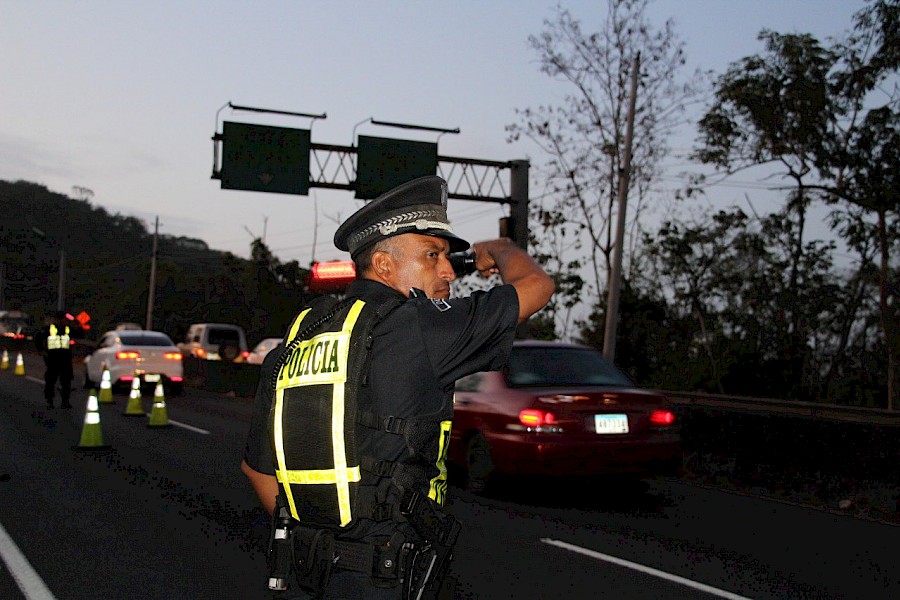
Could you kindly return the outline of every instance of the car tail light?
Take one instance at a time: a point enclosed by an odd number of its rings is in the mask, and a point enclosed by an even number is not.
[[[130,375],[124,375],[119,378],[120,381],[127,382],[132,382],[134,379],[134,377]]]
[[[654,410],[651,412],[650,419],[651,423],[665,426],[674,424],[675,420],[675,415],[673,412],[666,410]]]
[[[527,427],[540,427],[555,424],[556,418],[553,413],[536,409],[525,409],[519,412],[519,422]]]
[[[173,382],[181,382],[183,381],[183,377],[179,376],[172,376],[168,379]]]
[[[203,358],[207,355],[205,349],[201,348],[197,348],[196,350],[195,348],[195,353],[198,358]]]
[[[136,351],[120,351],[116,353],[116,359],[121,360],[125,360],[136,359],[140,357],[140,353]]]
[[[243,359],[247,359],[249,357],[250,353],[249,351],[244,351],[240,354]]]
[[[179,352],[168,352],[164,353],[164,358],[166,359],[175,360],[179,360],[179,362],[182,358],[182,354]]]

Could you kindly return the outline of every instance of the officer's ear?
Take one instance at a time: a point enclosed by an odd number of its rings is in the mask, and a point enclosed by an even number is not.
[[[391,254],[385,251],[377,250],[372,254],[371,262],[372,268],[376,276],[383,278],[388,278],[393,272],[393,258]]]

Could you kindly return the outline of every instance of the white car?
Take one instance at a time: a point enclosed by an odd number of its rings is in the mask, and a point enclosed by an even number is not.
[[[262,364],[267,354],[282,342],[282,338],[266,338],[257,344],[250,353],[246,360],[247,363],[254,364]]]
[[[181,393],[183,384],[182,354],[170,338],[162,332],[143,330],[114,330],[104,334],[93,352],[84,359],[85,369],[85,386],[97,388],[101,382],[104,369],[109,369],[111,383],[114,389],[128,389],[132,386],[135,375],[140,375],[142,384],[153,388],[157,382],[162,382],[166,393]]]

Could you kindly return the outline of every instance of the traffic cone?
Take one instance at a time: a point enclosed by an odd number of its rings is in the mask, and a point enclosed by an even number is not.
[[[4,370],[9,368],[9,357],[8,353],[6,349],[4,349],[2,355],[2,359],[0,359],[0,369]]]
[[[101,379],[99,398],[99,403],[104,404],[109,404],[114,403],[111,384],[110,373],[108,369],[104,368]]]
[[[15,369],[15,375],[25,376],[23,356],[21,352],[19,352],[17,357]]]
[[[148,427],[170,427],[172,423],[169,423],[165,401],[163,385],[160,381],[155,387],[154,401],[149,419]]]
[[[140,375],[136,374],[134,377],[131,391],[124,415],[127,416],[141,416],[145,415],[143,408],[140,384]]]
[[[76,450],[108,450],[112,447],[103,443],[103,437],[100,422],[100,416],[96,390],[92,389],[90,392],[87,404],[83,428],[78,446],[71,447]]]

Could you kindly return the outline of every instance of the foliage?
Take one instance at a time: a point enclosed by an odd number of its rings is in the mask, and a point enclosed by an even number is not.
[[[74,314],[84,311],[92,315],[90,337],[96,337],[121,322],[146,323],[152,244],[152,236],[142,221],[133,217],[109,214],[104,208],[91,206],[87,199],[93,195],[85,187],[73,190],[81,199],[70,198],[31,182],[0,182],[0,212],[7,217],[0,224],[0,258],[5,267],[4,295],[6,307],[21,309],[39,318],[56,307],[59,250],[66,251],[65,309]],[[282,336],[299,307],[310,297],[305,283],[307,272],[295,261],[282,264],[260,240],[253,241],[250,261],[230,253],[211,250],[204,241],[186,237],[159,235],[153,327],[179,340],[192,322],[228,322],[244,326],[251,344],[265,337]]]
[[[540,232],[531,240],[548,269],[558,274],[557,302],[551,309],[563,334],[572,326],[571,308],[584,303],[590,306],[598,303],[608,280],[615,243],[613,217],[623,161],[622,144],[624,138],[633,58],[640,53],[640,89],[637,100],[629,202],[636,219],[651,183],[659,172],[659,163],[668,153],[667,138],[683,113],[685,103],[696,97],[699,75],[681,83],[677,78],[685,63],[683,44],[676,36],[671,20],[654,30],[645,15],[647,0],[611,0],[602,29],[588,34],[570,12],[558,6],[554,19],[544,21],[544,32],[528,37],[544,74],[564,85],[565,95],[559,104],[517,110],[519,122],[507,126],[510,140],[525,137],[535,142],[548,157],[547,163],[536,168],[545,181],[546,192],[540,202],[531,201],[535,211],[532,222]],[[588,271],[587,281],[571,279],[563,273]]]
[[[879,255],[879,312],[886,359],[887,400],[889,408],[897,396],[897,358],[900,354],[894,298],[889,282],[896,280],[897,265],[889,259],[900,245],[895,226],[900,208],[897,194],[900,151],[898,101],[896,78],[900,54],[897,50],[898,6],[897,0],[875,0],[854,16],[853,29],[845,38],[826,47],[810,34],[781,34],[765,30],[759,35],[765,46],[762,53],[735,61],[717,81],[714,102],[699,124],[700,144],[695,157],[720,169],[726,176],[747,168],[777,164],[777,172],[794,184],[787,192],[782,217],[792,220],[781,239],[789,250],[785,267],[789,274],[784,310],[790,315],[786,322],[787,344],[783,346],[786,374],[794,378],[795,386],[808,387],[807,342],[818,335],[811,316],[804,301],[803,269],[816,259],[816,250],[803,240],[809,202],[819,199],[835,205],[830,222],[852,250],[860,251],[856,281],[872,269],[871,245],[858,236],[871,233]],[[853,314],[861,307],[856,295],[845,296],[842,314]],[[843,353],[849,333],[845,327],[839,335],[838,349]],[[834,368],[826,380],[833,382]],[[843,356],[832,358],[839,363]]]

